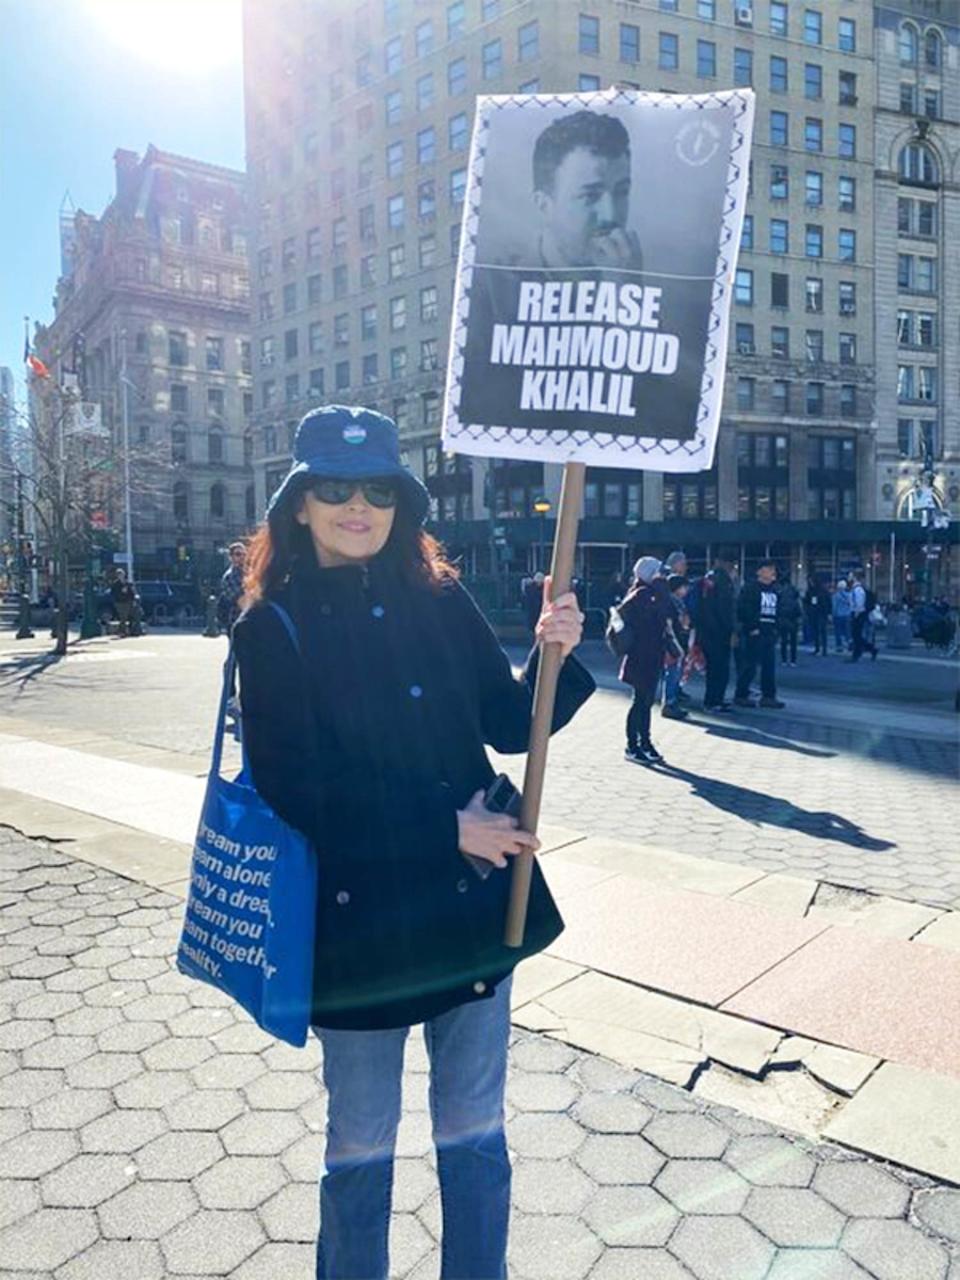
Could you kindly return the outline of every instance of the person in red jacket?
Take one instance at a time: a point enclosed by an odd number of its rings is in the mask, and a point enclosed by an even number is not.
[[[650,736],[651,711],[663,662],[665,628],[672,611],[672,605],[666,581],[660,574],[660,560],[650,556],[639,559],[634,567],[634,582],[618,609],[629,636],[629,645],[621,662],[620,679],[633,687],[633,698],[626,722],[627,745],[624,758],[633,763],[664,764],[664,758],[652,743]]]

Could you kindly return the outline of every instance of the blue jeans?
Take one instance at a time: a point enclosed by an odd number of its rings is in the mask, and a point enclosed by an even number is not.
[[[492,998],[459,1006],[423,1024],[430,1065],[430,1108],[437,1158],[443,1221],[440,1280],[505,1280],[511,1173],[504,1133],[503,1104],[510,1022],[510,978],[500,982]],[[317,1254],[317,1280],[387,1280],[394,1151],[401,1110],[401,1080],[407,1028],[371,1031],[318,1030],[323,1050],[323,1079],[328,1092],[328,1116],[324,1174],[320,1186],[320,1230]]]
[[[670,666],[665,665],[663,669],[663,703],[667,706],[677,706],[683,668],[682,661],[678,661]]]

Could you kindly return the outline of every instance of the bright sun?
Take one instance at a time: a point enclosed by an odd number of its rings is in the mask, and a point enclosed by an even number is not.
[[[213,71],[242,58],[240,0],[86,0],[86,9],[90,16],[103,30],[108,39],[138,57],[174,74],[194,75]]]

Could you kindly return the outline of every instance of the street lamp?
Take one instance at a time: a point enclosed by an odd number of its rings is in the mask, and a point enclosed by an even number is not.
[[[533,503],[533,509],[540,517],[540,540],[539,567],[541,571],[546,572],[545,558],[545,547],[546,517],[553,507],[550,501],[542,497],[537,497]]]

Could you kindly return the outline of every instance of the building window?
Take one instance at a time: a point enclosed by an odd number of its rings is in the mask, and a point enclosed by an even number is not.
[[[341,299],[347,296],[349,291],[348,278],[348,268],[346,264],[342,264],[335,267],[333,273],[333,293],[334,299]]]
[[[786,111],[772,110],[770,114],[770,144],[777,146],[789,146],[789,115]]]
[[[208,416],[222,420],[225,415],[225,392],[223,387],[207,387],[207,408]]]
[[[391,331],[398,331],[404,329],[406,324],[406,299],[403,295],[391,299],[389,304],[390,312],[390,327]]]
[[[791,383],[787,380],[778,379],[773,381],[771,385],[771,403],[774,414],[781,417],[786,416],[790,413],[791,398],[790,391]]]
[[[396,74],[402,68],[402,36],[394,36],[385,43],[384,50],[384,70],[386,75]]]
[[[362,361],[362,379],[363,385],[369,385],[378,382],[378,358],[377,353],[370,353],[363,356]]]
[[[771,355],[777,359],[789,359],[789,329],[785,326],[772,326],[771,331]]]
[[[467,84],[467,65],[465,57],[460,57],[448,63],[447,72],[448,96],[457,96],[465,91]]]
[[[738,267],[735,278],[735,301],[745,305],[753,305],[753,270]]]
[[[598,55],[600,51],[600,25],[598,17],[580,14],[578,20],[578,49],[581,54]]]
[[[805,307],[807,312],[818,314],[823,313],[823,282],[822,278],[807,277],[805,284]]]
[[[857,358],[857,334],[841,332],[838,337],[838,351],[839,361],[841,364],[850,365],[856,364]]]
[[[716,21],[716,0],[697,0],[697,17],[704,21]]]
[[[448,144],[450,152],[456,152],[466,149],[468,142],[468,125],[465,113],[460,113],[450,118],[448,125]]]
[[[260,364],[261,368],[273,365],[275,358],[275,338],[271,335],[266,335],[260,339]]]
[[[223,371],[223,338],[207,336],[205,340],[205,359],[207,371]]]
[[[322,320],[318,320],[310,323],[308,327],[308,344],[310,354],[314,356],[323,355],[325,350],[325,346]]]
[[[838,209],[843,212],[854,212],[856,208],[856,178],[841,175],[838,179]]]
[[[844,52],[856,52],[856,24],[853,19],[840,17],[838,24],[838,48]]]
[[[405,246],[402,244],[389,247],[387,252],[388,264],[388,280],[392,281],[401,278],[404,272],[405,258]]]
[[[290,360],[298,358],[298,329],[291,329],[284,332],[284,344],[285,360]]]
[[[674,33],[660,32],[658,43],[658,67],[662,70],[677,70],[679,63],[679,37]]]
[[[918,93],[918,89],[916,85],[912,83],[900,83],[900,111],[910,114],[917,114]]]
[[[808,363],[822,363],[824,355],[824,335],[822,330],[807,329],[805,335],[805,350]]]
[[[737,322],[735,327],[736,349],[739,355],[755,355],[754,324],[747,322]]]
[[[818,64],[806,63],[804,71],[804,96],[811,100],[820,100],[822,96],[822,67]]]
[[[742,432],[737,435],[738,482],[738,518],[745,520],[785,519],[788,513],[789,467],[789,444],[787,435],[757,434]]]
[[[803,34],[804,42],[813,45],[822,45],[822,15],[819,10],[807,9],[804,12]]]
[[[416,96],[417,108],[419,112],[423,112],[431,106],[434,98],[433,85],[433,77],[432,73],[427,73],[416,80]]]
[[[755,404],[755,388],[756,380],[752,377],[741,376],[736,379],[736,406],[739,411],[752,411]]]
[[[467,176],[467,172],[465,168],[459,168],[451,172],[449,176],[449,195],[451,204],[456,205],[462,204],[465,198]]]
[[[420,289],[420,317],[422,322],[436,322],[438,315],[438,302],[436,286],[430,286]]]
[[[349,313],[340,313],[334,316],[333,336],[334,335],[334,346],[344,346],[349,345]]]
[[[929,148],[919,143],[911,143],[901,149],[898,160],[898,172],[900,181],[935,187],[939,182],[939,174],[936,160]]]
[[[403,140],[398,140],[389,144],[386,149],[386,174],[388,178],[397,178],[403,173]]]
[[[360,261],[360,282],[361,288],[367,288],[375,286],[376,282],[376,258],[374,254],[369,254],[362,257]]]
[[[805,230],[805,255],[809,258],[823,258],[823,227],[817,224],[807,224]]]
[[[350,368],[349,361],[343,361],[336,364],[335,369],[335,391],[343,391],[348,389],[350,385]]]
[[[856,158],[856,125],[841,123],[838,127],[838,153],[841,158]]]
[[[315,398],[319,398],[325,394],[325,377],[323,368],[314,368],[310,370],[309,380],[310,378],[309,387],[311,395]]]
[[[276,383],[274,379],[266,379],[261,384],[261,408],[268,409],[274,406],[276,402]]]
[[[928,28],[924,36],[924,63],[927,68],[933,70],[940,70],[942,62],[942,51],[943,43],[939,32],[932,28]]]
[[[420,237],[418,245],[418,255],[419,265],[421,269],[426,269],[435,265],[436,257],[436,237],[432,234],[428,234]]]
[[[734,48],[734,82],[736,86],[748,87],[752,84],[753,74],[753,59],[751,50],[740,48]]]
[[[696,47],[697,65],[697,75],[702,78],[716,78],[716,46],[715,42],[698,39]]]
[[[187,333],[180,331],[168,331],[168,363],[173,366],[184,367],[188,364],[188,342]]]
[[[853,384],[842,384],[840,388],[840,415],[846,417],[855,417],[857,413],[857,387]]]
[[[400,379],[406,376],[407,366],[407,349],[404,347],[391,348],[390,355],[390,368],[391,378],[396,379]]]
[[[251,344],[249,340],[241,340],[240,345],[240,370],[242,374],[249,375],[252,373],[252,361]]]
[[[840,105],[856,105],[858,99],[857,94],[857,78],[855,73],[840,71],[838,75],[838,101]]]
[[[399,123],[402,117],[402,96],[400,90],[392,90],[386,94],[384,99],[386,124],[389,126]]]
[[[581,73],[578,78],[578,92],[582,93],[599,91],[600,87],[600,76],[593,74]]]
[[[856,262],[856,231],[849,228],[839,228],[838,233],[838,258],[844,262]]]
[[[823,174],[816,171],[807,171],[805,175],[805,204],[809,207],[818,207],[823,205]]]
[[[789,222],[784,219],[770,219],[770,252],[774,254],[789,254]]]
[[[420,367],[421,371],[434,371],[439,367],[438,348],[437,339],[433,338],[429,338],[421,341],[420,346],[421,351],[420,360]]]
[[[394,230],[403,228],[404,224],[404,195],[399,193],[389,197],[387,203],[387,224],[390,229]]]
[[[788,64],[786,58],[774,54],[770,59],[770,92],[775,93],[788,93]]]
[[[177,464],[185,464],[188,460],[188,436],[186,426],[181,423],[175,423],[171,429],[171,462]]]
[[[745,213],[742,226],[740,246],[742,250],[751,251],[754,246],[754,215]]]
[[[806,387],[806,394],[805,405],[807,416],[822,416],[824,411],[824,384],[820,382],[807,382]]]
[[[804,140],[805,149],[809,152],[818,153],[822,152],[823,146],[823,124],[820,118],[807,117],[805,121]]]
[[[285,377],[285,400],[287,404],[295,403],[299,398],[299,376],[296,372]]]
[[[176,521],[185,524],[189,522],[189,490],[186,481],[176,481],[173,487],[173,516]]]
[[[465,8],[465,0],[455,0],[447,6],[447,38],[448,42],[464,35],[466,17]]]
[[[502,74],[502,41],[498,38],[484,44],[481,51],[482,71],[483,80],[495,80]]]
[[[935,120],[942,118],[941,103],[941,95],[939,90],[925,89],[923,95],[923,114],[929,119]]]
[[[536,19],[521,26],[518,30],[518,61],[523,62],[536,59],[539,55],[539,25]]]
[[[283,310],[285,315],[289,315],[296,311],[297,307],[297,290],[295,282],[291,282],[283,286]]]
[[[415,49],[417,58],[423,58],[429,55],[433,50],[433,27],[431,19],[426,19],[418,24],[415,29]]]
[[[621,61],[629,63],[638,63],[640,59],[640,38],[639,27],[633,24],[620,23],[619,30],[619,56]]]
[[[789,171],[787,165],[773,164],[770,169],[770,199],[787,199],[789,194]]]
[[[417,208],[418,216],[421,220],[434,217],[436,210],[435,183],[433,179],[429,179],[418,184],[417,191]]]
[[[361,340],[368,341],[375,339],[377,334],[377,311],[374,303],[361,308],[360,318]]]

